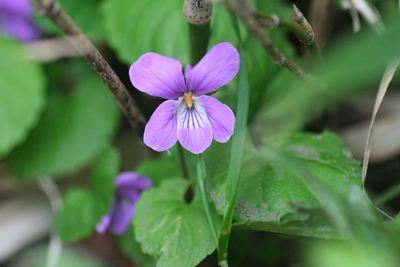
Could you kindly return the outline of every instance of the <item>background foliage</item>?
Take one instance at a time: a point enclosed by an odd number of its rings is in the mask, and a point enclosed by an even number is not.
[[[282,28],[268,30],[268,34],[280,51],[317,77],[318,81],[301,81],[284,68],[276,66],[256,38],[241,23],[239,27],[242,37],[250,93],[244,154],[241,168],[231,241],[229,259],[233,266],[292,266],[296,265],[321,266],[399,266],[399,218],[388,220],[375,210],[361,189],[361,162],[353,158],[339,136],[328,127],[335,118],[330,117],[330,112],[341,107],[351,98],[362,96],[377,88],[387,63],[400,56],[400,23],[395,13],[396,1],[376,1],[386,25],[386,31],[379,36],[363,23],[361,33],[352,34],[349,16],[340,9],[340,1],[333,7],[344,19],[336,25],[328,44],[323,50],[323,63],[308,58],[294,36]],[[44,177],[69,179],[78,173],[89,178],[84,187],[80,184],[63,188],[63,206],[56,218],[56,231],[64,243],[72,243],[92,238],[95,226],[108,209],[114,192],[114,179],[124,162],[134,160],[129,169],[152,178],[155,187],[143,194],[137,206],[137,213],[127,233],[114,239],[121,253],[143,266],[216,266],[215,245],[195,183],[196,157],[185,151],[190,180],[183,180],[177,147],[157,155],[151,154],[139,144],[124,120],[114,99],[102,82],[82,59],[63,59],[50,63],[33,62],[24,46],[16,41],[0,38],[0,156],[12,179],[21,182],[32,183]],[[59,1],[64,8],[101,50],[142,107],[156,107],[160,100],[142,96],[131,86],[127,77],[127,68],[144,53],[154,52],[177,59],[184,65],[190,61],[188,26],[182,14],[182,1],[93,0],[89,1]],[[224,144],[214,142],[204,154],[211,211],[218,230],[221,226],[224,210],[232,141]],[[210,46],[226,40],[238,47],[239,43],[229,14],[222,5],[215,4]],[[259,10],[287,18],[292,10],[289,1],[267,1],[257,0],[253,3]],[[213,95],[236,111],[239,85],[237,78]],[[61,34],[45,19],[39,19],[48,36]],[[135,142],[134,146],[121,137],[126,130]],[[194,198],[188,202],[185,196],[190,187],[194,188]],[[393,205],[388,213],[395,215],[400,206]],[[139,154],[132,158],[125,150],[133,150]],[[398,86],[398,74],[393,83]],[[382,181],[388,178],[381,174]],[[377,194],[374,188],[367,188]]]

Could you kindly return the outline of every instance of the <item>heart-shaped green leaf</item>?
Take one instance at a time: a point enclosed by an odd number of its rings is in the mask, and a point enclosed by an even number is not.
[[[158,267],[192,266],[197,266],[204,258],[215,250],[216,246],[199,194],[196,195],[193,201],[189,204],[185,202],[184,197],[190,183],[181,179],[171,179],[162,183],[160,187],[144,192],[136,207],[137,212],[134,218],[135,233],[137,240],[142,244],[142,248],[144,252],[154,256],[158,259],[157,264]],[[212,208],[212,214],[218,230],[220,226],[222,219]]]

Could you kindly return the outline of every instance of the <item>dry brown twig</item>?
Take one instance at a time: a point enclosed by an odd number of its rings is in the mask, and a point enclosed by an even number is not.
[[[100,77],[110,90],[119,104],[130,124],[133,128],[138,129],[138,124],[146,124],[147,120],[139,109],[136,104],[119,78],[99,52],[85,35],[69,16],[55,0],[31,0],[32,4],[42,16],[45,16],[51,19],[61,31],[63,31],[69,41],[80,53],[92,67]]]

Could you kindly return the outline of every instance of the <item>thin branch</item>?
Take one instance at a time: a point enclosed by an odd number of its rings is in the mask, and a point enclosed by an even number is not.
[[[229,11],[238,16],[243,22],[251,33],[257,37],[267,52],[268,52],[272,59],[273,63],[279,66],[283,66],[300,78],[310,79],[311,75],[307,73],[299,66],[295,63],[289,59],[277,49],[274,45],[272,41],[269,37],[264,31],[263,27],[259,24],[254,15],[256,13],[251,6],[247,0],[236,0],[234,5],[230,5],[229,0],[225,0],[225,4]]]
[[[138,123],[142,124],[146,124],[146,120],[144,116],[141,112],[123,84],[119,78],[99,52],[85,35],[58,3],[53,0],[31,0],[33,5],[41,15],[49,17],[64,33],[70,42],[80,53],[92,67],[111,91],[124,113],[132,127],[136,129],[138,128]]]

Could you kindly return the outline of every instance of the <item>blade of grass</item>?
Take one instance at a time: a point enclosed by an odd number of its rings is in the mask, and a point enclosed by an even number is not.
[[[249,101],[249,85],[247,73],[246,58],[245,60],[243,45],[241,39],[237,20],[233,16],[233,22],[239,41],[240,66],[239,75],[239,85],[238,102],[236,116],[236,121],[231,152],[230,163],[228,175],[228,183],[226,191],[225,209],[223,221],[219,235],[218,250],[218,260],[220,266],[228,266],[227,256],[228,254],[228,245],[231,231],[233,214],[236,201],[238,181],[243,155],[247,125],[247,120]]]
[[[210,210],[207,196],[206,181],[206,174],[204,162],[202,154],[198,154],[197,169],[197,183],[201,197],[202,201],[208,221],[210,225],[211,230],[213,234],[216,245],[218,245],[218,237],[214,222],[213,221]]]
[[[365,189],[365,184],[368,167],[369,161],[372,145],[372,133],[373,127],[377,113],[388,88],[389,84],[391,81],[398,66],[400,61],[396,60],[388,65],[381,81],[375,102],[372,116],[367,138],[364,156],[363,162],[362,179],[362,187],[365,194],[368,200],[374,205],[375,209],[390,219],[394,219],[393,218],[381,210],[373,204],[369,198]]]
[[[365,188],[366,177],[368,166],[370,155],[372,144],[372,131],[376,116],[383,99],[385,95],[389,84],[392,79],[395,72],[400,61],[396,61],[395,63],[389,64],[385,72],[380,85],[375,102],[371,121],[367,137],[366,146],[365,150],[363,163],[362,182],[363,188]]]

